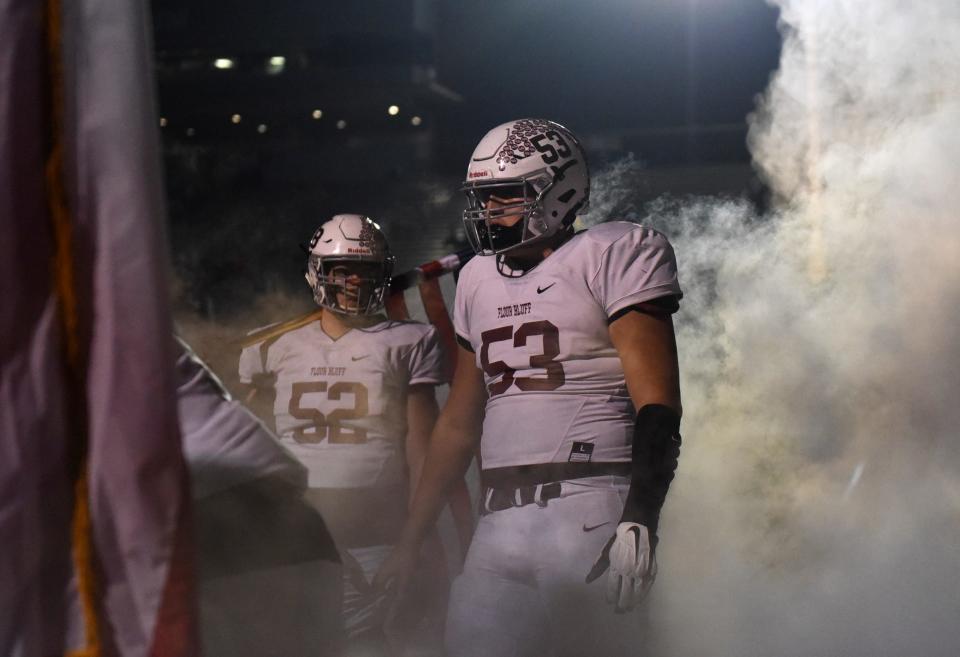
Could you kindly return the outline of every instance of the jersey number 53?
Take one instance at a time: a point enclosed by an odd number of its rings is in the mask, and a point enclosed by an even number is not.
[[[522,391],[551,391],[563,385],[565,381],[565,375],[562,364],[554,359],[560,352],[558,327],[546,320],[522,323],[515,332],[512,325],[503,326],[485,331],[480,334],[482,343],[480,357],[482,368],[489,377],[503,375],[500,381],[491,383],[487,386],[490,396],[503,393],[514,384]],[[546,372],[546,378],[516,377],[516,370],[510,367],[503,360],[490,362],[489,357],[490,344],[503,341],[512,341],[514,349],[526,346],[529,336],[542,336],[542,353],[530,356],[529,361],[530,368],[543,368]]]

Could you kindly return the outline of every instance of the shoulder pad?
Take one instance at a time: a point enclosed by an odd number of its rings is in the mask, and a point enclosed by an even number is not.
[[[323,310],[319,309],[309,313],[278,323],[269,325],[260,329],[255,330],[246,336],[240,345],[244,348],[246,348],[264,341],[277,338],[286,333],[299,328],[312,322],[320,319]]]

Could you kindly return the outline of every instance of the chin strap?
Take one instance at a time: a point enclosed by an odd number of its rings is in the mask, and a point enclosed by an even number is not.
[[[680,416],[672,408],[657,404],[650,404],[642,407],[638,413],[635,422],[632,451],[632,468],[630,489],[620,522],[630,522],[642,524],[648,528],[652,541],[655,546],[660,512],[678,464],[681,442],[679,430]]]

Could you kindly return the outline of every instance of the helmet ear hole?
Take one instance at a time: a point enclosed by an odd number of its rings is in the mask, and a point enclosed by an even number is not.
[[[569,202],[571,198],[575,195],[576,191],[574,188],[570,188],[558,197],[558,200],[563,203]],[[556,213],[553,214],[556,216]]]

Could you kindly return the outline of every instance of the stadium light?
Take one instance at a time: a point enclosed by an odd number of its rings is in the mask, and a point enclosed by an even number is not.
[[[342,130],[346,128],[347,127],[347,123],[345,120],[341,119],[337,121],[336,125],[337,129]]]
[[[261,134],[262,134],[266,133],[268,128],[266,124],[259,124],[257,127],[257,132]]]
[[[214,60],[214,67],[221,70],[226,70],[234,68],[235,64],[235,60],[228,58],[218,58]]]
[[[167,126],[168,124],[168,120],[164,117],[160,117],[159,122],[160,127],[162,128]]]
[[[389,115],[392,116],[396,116],[399,112],[399,107],[396,105],[390,105],[387,110]]]
[[[242,118],[240,114],[239,114],[234,113],[231,117],[231,122],[234,124],[238,124],[241,122]]]
[[[284,70],[286,61],[285,56],[273,56],[268,59],[267,72],[269,74],[279,74]]]
[[[318,120],[322,118],[323,114],[322,110],[318,109],[314,109],[311,114],[312,118],[316,120]]]
[[[422,120],[420,116],[413,116],[410,121],[411,125],[416,126],[417,126],[421,125],[422,121]]]

